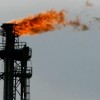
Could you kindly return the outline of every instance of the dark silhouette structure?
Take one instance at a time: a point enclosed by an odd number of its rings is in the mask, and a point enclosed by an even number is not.
[[[0,45],[0,57],[4,62],[4,72],[1,72],[0,75],[0,79],[3,79],[4,81],[4,93],[3,97],[4,99],[2,100],[30,100],[30,79],[32,76],[32,67],[28,67],[27,65],[27,61],[30,60],[30,59],[32,55],[32,49],[28,47],[26,43],[24,42],[19,42],[19,36],[15,34],[13,27],[16,24],[6,24],[6,23],[1,26],[1,27],[3,31],[2,32],[2,43]]]

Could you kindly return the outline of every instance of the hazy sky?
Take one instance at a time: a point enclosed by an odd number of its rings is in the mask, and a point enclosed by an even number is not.
[[[67,27],[53,32],[48,32],[48,33],[37,36],[32,36],[20,37],[20,41],[25,41],[32,48],[33,52],[31,61],[32,61],[33,72],[33,76],[31,80],[31,100],[99,100],[100,98],[100,35],[99,22],[96,23],[92,22],[91,25],[89,23],[89,30],[84,32],[75,30],[75,29]],[[88,21],[89,20],[93,20],[92,17],[100,17],[100,5],[99,0],[88,0],[94,5],[91,7],[86,7],[86,0],[33,0],[1,0],[0,3],[0,24],[4,23],[9,21],[9,20],[22,18],[27,16],[28,15],[36,14],[42,11],[44,11],[49,10],[53,8],[59,11],[59,10],[64,9],[68,11],[68,15],[67,15],[69,19],[74,18],[77,16],[75,15],[80,15],[81,17],[84,22]],[[2,93],[0,93],[0,97],[2,98]],[[81,11],[84,11],[81,15],[80,14]],[[2,89],[2,85],[0,85],[1,91]],[[1,71],[3,68],[1,64],[1,66]],[[1,81],[0,84],[2,84]],[[98,28],[93,28],[96,27]]]

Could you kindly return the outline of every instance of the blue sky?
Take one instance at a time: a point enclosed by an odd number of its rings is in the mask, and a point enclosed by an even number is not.
[[[100,41],[100,34],[99,23],[93,21],[88,31],[78,31],[72,28],[68,27],[52,32],[48,32],[44,34],[36,36],[28,36],[20,37],[20,41],[25,41],[32,48],[33,52],[31,61],[32,61],[33,72],[33,76],[31,80],[31,100],[98,100],[100,97],[100,79],[99,81],[100,73]],[[81,18],[83,22],[87,22],[89,20],[93,20],[92,17],[100,17],[100,7],[99,0],[90,0],[90,2],[94,4],[93,5],[92,7],[87,7],[85,6],[86,0],[40,0],[8,0],[1,0],[0,3],[0,24],[4,23],[9,21],[9,20],[22,18],[31,15],[39,13],[39,12],[49,10],[53,8],[59,11],[59,10],[64,9],[68,11],[68,18],[70,19],[74,19],[78,15],[79,15],[82,10],[85,9],[83,13],[81,14]],[[0,83],[1,85],[0,87],[2,91],[2,80]],[[3,68],[1,63],[1,65],[1,71]],[[2,93],[0,93],[0,97],[2,97]]]

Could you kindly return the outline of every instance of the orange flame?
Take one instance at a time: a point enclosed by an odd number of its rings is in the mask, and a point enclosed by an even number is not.
[[[52,31],[53,30],[58,29],[66,25],[65,15],[65,11],[63,10],[59,12],[58,12],[54,10],[52,10],[38,14],[34,16],[30,16],[26,18],[18,20],[14,20],[8,23],[18,24],[16,25],[18,26],[14,26],[15,33],[18,35],[29,35],[27,34],[31,35],[40,34],[44,32]]]

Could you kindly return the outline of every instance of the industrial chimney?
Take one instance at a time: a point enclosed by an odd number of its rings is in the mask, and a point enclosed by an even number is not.
[[[4,81],[4,93],[3,97],[4,99],[2,100],[30,100],[30,79],[32,76],[32,67],[28,67],[27,65],[27,61],[30,60],[30,59],[32,55],[32,49],[28,47],[26,43],[24,42],[19,42],[19,36],[17,35],[16,34],[13,28],[16,24],[10,24],[6,23],[1,26],[2,30],[1,37],[2,35],[2,43],[0,45],[0,57],[4,62],[4,72],[1,72],[0,75],[0,79],[3,79]]]

